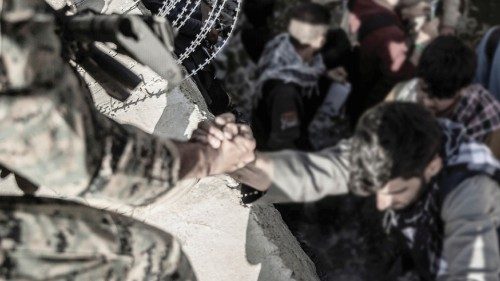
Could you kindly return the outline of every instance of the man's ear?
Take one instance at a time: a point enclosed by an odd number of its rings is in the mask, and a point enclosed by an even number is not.
[[[424,172],[424,176],[427,183],[428,182],[442,170],[443,164],[442,158],[438,155],[436,155],[433,159],[427,166]]]

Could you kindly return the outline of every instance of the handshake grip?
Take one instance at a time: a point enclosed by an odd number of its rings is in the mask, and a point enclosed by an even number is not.
[[[183,76],[173,56],[173,31],[168,21],[163,18],[153,16],[121,15],[116,14],[108,15],[98,14],[91,10],[85,10],[75,15],[67,16],[60,13],[57,17],[60,36],[64,47],[63,51],[64,57],[77,63],[102,86],[104,87],[108,94],[121,101],[125,101],[130,95],[130,91],[136,88],[141,83],[142,79],[105,50],[97,46],[95,42],[114,43],[117,47],[117,52],[127,55],[138,62],[147,66],[168,81],[168,88],[172,89],[182,82]]]

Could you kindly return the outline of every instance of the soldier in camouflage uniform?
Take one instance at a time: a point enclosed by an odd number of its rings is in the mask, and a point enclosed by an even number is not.
[[[134,127],[117,124],[96,111],[87,88],[72,68],[61,57],[61,42],[55,32],[55,19],[43,0],[0,0],[1,14],[0,58],[0,165],[38,186],[47,186],[66,198],[105,198],[132,205],[148,204],[171,189],[179,179],[206,176],[235,170],[253,159],[254,144],[250,138],[235,136],[232,141],[224,141],[218,150],[195,142],[181,143],[152,136]],[[0,279],[47,280],[196,280],[187,258],[183,254],[178,243],[169,234],[140,222],[111,212],[96,209],[66,200],[41,198],[33,196],[16,197],[0,196]]]

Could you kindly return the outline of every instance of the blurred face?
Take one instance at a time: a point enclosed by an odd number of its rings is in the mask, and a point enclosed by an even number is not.
[[[431,111],[435,116],[440,117],[446,117],[450,115],[453,111],[460,98],[460,94],[458,93],[454,96],[450,98],[438,98],[430,96],[427,84],[421,79],[418,80],[416,91],[417,89],[417,102],[425,107]]]
[[[436,156],[426,167],[422,176],[420,177],[414,177],[409,179],[405,179],[400,177],[389,181],[381,189],[376,192],[377,209],[380,211],[384,211],[389,209],[396,210],[401,210],[406,208],[415,202],[419,199],[425,187],[431,180],[435,176],[442,170],[442,160],[440,157]]]
[[[388,182],[383,188],[376,193],[377,207],[378,211],[384,211],[389,209],[398,210],[404,209],[416,201],[421,193],[424,184],[422,179],[417,177],[407,179],[397,178]]]
[[[302,44],[310,46],[311,52],[317,52],[323,47],[326,42],[326,36],[328,29],[328,25],[318,24],[313,24],[304,22],[294,19],[292,19],[289,24],[288,29],[289,34],[298,41]]]

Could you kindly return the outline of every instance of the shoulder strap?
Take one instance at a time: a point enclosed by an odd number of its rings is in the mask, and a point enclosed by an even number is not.
[[[388,16],[387,13],[376,13],[363,20],[359,29],[358,34],[358,40],[359,42],[363,41],[366,37],[375,31],[382,28],[394,25],[399,26],[398,20],[393,16]]]
[[[478,175],[482,174],[481,172],[468,170],[466,167],[461,166],[457,167],[446,168],[441,174],[438,180],[439,189],[438,203],[441,207],[447,195],[448,195],[458,186],[464,181],[469,178]]]
[[[495,28],[495,29],[490,35],[486,43],[485,51],[488,63],[491,65],[497,49],[497,47],[500,41],[500,26],[499,26]]]

